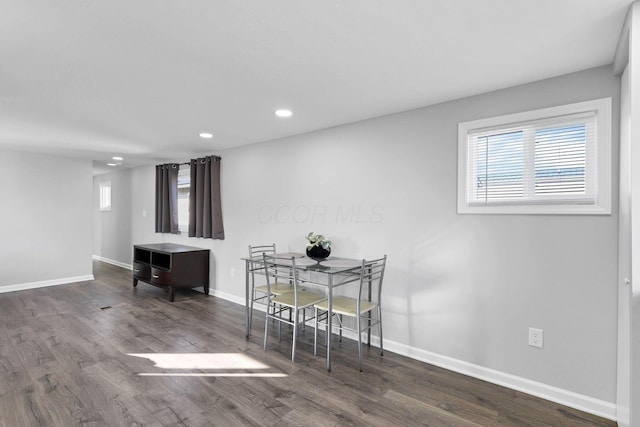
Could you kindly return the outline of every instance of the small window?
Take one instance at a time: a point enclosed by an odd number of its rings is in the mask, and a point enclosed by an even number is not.
[[[189,201],[191,184],[190,186],[190,165],[181,165],[178,174],[178,191],[177,195],[178,211],[178,221],[179,231],[182,233],[187,233],[189,226]]]
[[[611,214],[611,173],[610,169],[611,153],[611,98],[469,122],[459,123],[458,184],[458,213],[584,214]]]
[[[111,181],[104,181],[99,183],[99,211],[111,211]]]

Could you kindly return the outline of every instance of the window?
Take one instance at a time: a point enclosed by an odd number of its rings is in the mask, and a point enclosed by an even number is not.
[[[458,157],[458,213],[586,214],[611,214],[611,124],[611,98],[598,100],[474,121],[459,124]]]
[[[111,181],[104,181],[99,183],[99,211],[111,211]]]
[[[190,165],[180,165],[178,174],[177,193],[178,215],[178,226],[180,232],[187,233],[189,226],[189,201],[191,184],[190,186]]]

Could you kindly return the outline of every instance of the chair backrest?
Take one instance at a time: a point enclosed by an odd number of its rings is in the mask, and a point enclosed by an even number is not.
[[[264,273],[264,268],[262,264],[262,254],[276,254],[276,244],[274,243],[270,245],[248,245],[249,253],[249,258],[258,260],[261,262],[251,262],[248,270],[252,273]]]
[[[293,285],[295,296],[295,304],[297,307],[299,280],[299,271],[296,265],[295,257],[286,257],[263,253],[263,264],[266,278],[267,288],[267,294],[271,293],[271,285],[278,283],[287,283]]]
[[[360,308],[360,302],[363,300],[370,300],[380,305],[381,301],[381,294],[384,275],[386,265],[387,255],[381,258],[370,260],[363,260],[360,271],[360,281],[358,295],[358,311]]]
[[[262,254],[276,254],[276,244],[274,243],[270,245],[248,245],[249,253],[249,257],[254,259],[254,257],[259,259],[262,258]]]

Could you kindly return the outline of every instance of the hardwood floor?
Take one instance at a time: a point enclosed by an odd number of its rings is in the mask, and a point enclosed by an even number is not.
[[[356,347],[350,340],[335,345],[333,373],[325,372],[325,358],[312,356],[313,329],[308,327],[297,344],[296,363],[290,363],[291,337],[285,333],[280,343],[272,336],[267,352],[262,350],[263,313],[255,312],[253,336],[248,342],[244,336],[244,307],[193,291],[178,292],[174,303],[169,302],[164,290],[144,284],[132,289],[130,271],[99,262],[93,262],[96,281],[0,294],[0,425],[9,427],[28,426],[344,426],[356,425],[377,426],[616,426],[613,422],[531,396],[390,353],[381,358],[373,347],[364,351],[364,373],[358,372]],[[156,359],[158,366],[150,359],[131,354],[145,354]],[[231,354],[230,361],[219,354]]]

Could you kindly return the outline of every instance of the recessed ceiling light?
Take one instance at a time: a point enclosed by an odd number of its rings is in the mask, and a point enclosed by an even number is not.
[[[112,159],[118,161],[122,161],[123,159],[124,158],[119,156],[116,156],[112,157]]]
[[[287,109],[280,109],[275,111],[275,115],[279,117],[288,117],[292,116],[292,111]]]
[[[108,166],[114,167],[118,165],[114,163],[113,163],[107,163],[107,167]]]
[[[213,134],[206,132],[204,132],[199,134],[199,136],[202,138],[209,139],[213,137]]]

